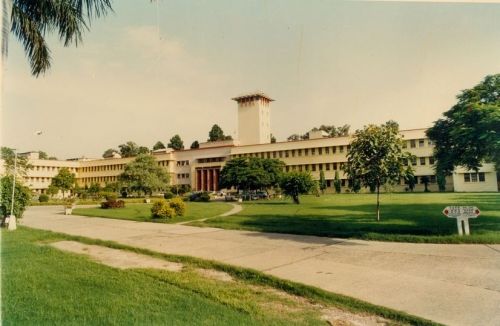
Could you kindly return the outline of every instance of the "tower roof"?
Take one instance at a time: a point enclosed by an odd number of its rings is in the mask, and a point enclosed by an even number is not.
[[[255,91],[257,92],[253,92],[245,94],[232,98],[232,100],[234,100],[238,102],[251,99],[256,99],[263,98],[269,101],[274,101],[274,99],[273,99],[266,94],[260,91]]]

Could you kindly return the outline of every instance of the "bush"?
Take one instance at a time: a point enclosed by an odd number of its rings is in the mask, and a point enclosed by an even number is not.
[[[29,188],[16,181],[15,184],[14,209],[14,214],[17,218],[21,218],[25,209],[29,205],[31,198],[31,192]],[[12,198],[10,195],[2,195],[0,198],[0,215],[4,217],[10,215],[10,213]],[[12,176],[3,176],[0,181],[0,194],[11,194],[13,185],[13,180]]]
[[[197,193],[193,193],[189,196],[189,200],[193,202],[209,202],[210,200],[210,196],[208,192],[195,192]]]
[[[174,196],[174,194],[170,191],[166,191],[164,194],[164,199],[172,199]]]
[[[153,205],[151,209],[152,218],[164,218],[166,219],[175,217],[176,213],[175,209],[171,208],[169,202],[163,199],[162,200],[156,201]]]
[[[41,194],[38,199],[40,203],[48,202],[49,200],[49,196],[45,194]]]
[[[122,191],[121,194],[122,199],[123,198],[127,198],[128,196],[128,192],[126,191]]]
[[[175,210],[176,215],[179,216],[183,216],[185,213],[186,209],[186,205],[182,199],[178,197],[176,198],[174,198],[169,201],[168,202],[170,207]]]
[[[106,201],[116,201],[118,197],[116,193],[112,192],[100,192],[100,196],[105,198]]]
[[[113,199],[115,200],[108,200],[102,203],[101,204],[101,208],[104,209],[108,209],[123,208],[125,207],[125,203],[123,200],[119,200]]]

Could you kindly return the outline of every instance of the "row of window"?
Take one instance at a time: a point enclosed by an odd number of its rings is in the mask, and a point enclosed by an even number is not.
[[[412,148],[416,148],[418,143],[418,147],[425,147],[425,145],[426,139],[413,139],[404,143],[403,146],[404,148],[408,147]],[[429,139],[427,139],[427,142],[428,146],[433,146],[433,142]]]
[[[484,172],[481,172],[477,173],[464,173],[464,182],[485,182],[485,174]]]
[[[297,157],[306,156],[325,155],[334,154],[338,152],[343,153],[349,151],[350,145],[344,146],[334,146],[324,147],[310,148],[289,150],[275,151],[262,152],[258,153],[238,154],[234,155],[234,157],[249,157],[272,158],[280,158]]]
[[[53,171],[58,172],[61,167],[47,166],[35,166],[31,169],[33,170],[40,171]],[[70,167],[67,169],[71,172],[75,172],[78,170],[75,168]]]
[[[46,183],[44,182],[50,183],[52,178],[48,177],[24,177],[24,180],[29,183],[35,182],[39,182]]]
[[[177,166],[184,166],[189,165],[189,160],[180,160],[182,161],[177,161]]]
[[[202,158],[197,160],[199,164],[200,163],[208,163],[217,162],[221,162],[225,161],[225,157],[217,157],[213,158]]]
[[[341,162],[339,163],[327,163],[311,164],[289,165],[285,166],[285,171],[288,172],[291,170],[294,171],[298,170],[299,171],[316,171],[327,170],[325,171],[334,170],[342,170],[344,166],[345,163]]]
[[[106,182],[104,183],[115,182],[117,181],[117,177],[115,176],[106,176],[104,177],[88,177],[79,179],[85,184],[98,183]]]
[[[190,177],[190,174],[188,173],[180,173],[182,174],[177,174],[177,178],[180,179],[185,179]]]
[[[416,166],[417,166],[417,161],[421,167],[427,165],[427,161],[429,165],[433,165],[435,162],[435,161],[434,157],[418,157],[420,158],[414,157],[411,161],[411,165]],[[408,165],[408,163],[404,164],[407,165]]]
[[[115,164],[111,165],[93,166],[79,168],[80,173],[81,172],[89,172],[108,171],[124,170],[126,164]],[[158,166],[168,167],[170,162],[166,160],[162,160],[157,162]],[[187,162],[188,165],[190,161],[179,161],[177,165],[179,166],[179,162]],[[74,169],[75,171],[76,173],[76,169]],[[184,165],[186,164],[181,164]]]

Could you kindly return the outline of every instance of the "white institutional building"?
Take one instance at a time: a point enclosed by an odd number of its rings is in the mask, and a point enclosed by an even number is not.
[[[190,184],[193,190],[217,191],[220,172],[226,161],[236,157],[256,157],[281,159],[285,164],[285,170],[310,171],[314,178],[319,179],[320,170],[324,172],[328,187],[332,191],[335,172],[338,171],[343,186],[346,190],[349,182],[341,169],[347,160],[346,155],[349,150],[351,137],[327,137],[321,132],[310,132],[308,140],[290,141],[271,143],[270,106],[273,99],[263,93],[257,92],[233,98],[238,104],[238,129],[239,135],[237,140],[201,143],[198,149],[173,150],[169,149],[155,151],[152,153],[159,165],[171,174],[171,184]],[[131,162],[134,158],[119,158],[67,160],[39,160],[37,152],[28,152],[28,156],[33,167],[25,178],[25,184],[38,193],[44,193],[50,184],[52,179],[62,167],[66,167],[75,174],[79,185],[83,186],[97,183],[103,186],[107,183],[115,182],[127,163]],[[407,146],[407,150],[417,158],[409,163],[414,167],[417,183],[415,191],[423,191],[422,177],[428,176],[430,180],[429,187],[431,191],[438,191],[434,169],[433,144],[425,135],[426,128],[400,131]],[[476,172],[458,168],[447,179],[446,191],[468,192],[498,192],[497,174],[492,164],[485,164]],[[393,191],[404,191],[406,186],[402,181]]]

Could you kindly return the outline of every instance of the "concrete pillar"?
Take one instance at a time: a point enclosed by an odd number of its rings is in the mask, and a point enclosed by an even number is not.
[[[207,172],[207,189],[208,191],[212,191],[213,190],[212,187],[212,169],[208,169]]]
[[[201,170],[197,169],[196,172],[196,185],[195,187],[196,191],[201,191],[202,189],[202,179]]]

